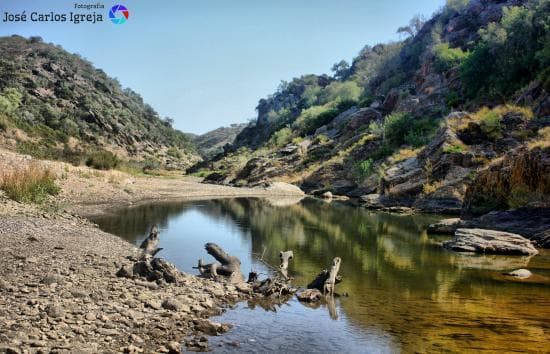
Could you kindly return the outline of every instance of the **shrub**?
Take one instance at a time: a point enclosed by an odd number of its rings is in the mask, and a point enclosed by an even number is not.
[[[469,120],[471,120],[479,123],[481,129],[490,139],[495,140],[502,137],[502,128],[501,121],[504,116],[508,114],[520,114],[526,119],[532,119],[534,115],[532,111],[528,108],[514,105],[501,105],[491,109],[484,107],[482,108],[470,116]]]
[[[280,147],[286,145],[291,139],[292,134],[292,130],[289,128],[282,128],[274,133],[270,139],[268,145],[275,147]]]
[[[400,112],[388,115],[385,119],[383,127],[383,133],[384,139],[389,145],[396,146],[401,146],[404,142],[404,138],[407,133],[409,129],[410,118],[408,114]]]
[[[303,111],[295,122],[295,126],[304,134],[311,134],[315,132],[315,130],[324,125],[327,124],[339,114],[339,110],[336,108],[334,108],[330,105],[326,105],[324,106],[314,106],[307,109]]]
[[[414,147],[419,147],[428,143],[431,136],[436,131],[437,125],[433,120],[428,118],[416,118],[406,113],[399,112],[387,116],[384,122],[383,131],[385,143],[393,147],[398,147],[404,144],[410,145]]]
[[[371,175],[374,171],[374,164],[372,158],[370,158],[365,160],[357,162],[354,167],[354,171],[356,176],[359,181],[362,181]]]
[[[357,106],[358,102],[354,100],[346,100],[342,101],[337,104],[337,109],[340,111],[338,112],[343,112],[351,108],[352,107]]]
[[[321,101],[325,103],[330,102],[335,102],[352,101],[357,102],[362,94],[362,89],[358,86],[356,82],[352,81],[347,81],[343,82],[335,81],[330,84],[326,87],[322,93]]]
[[[182,157],[182,155],[179,149],[175,147],[170,147],[167,151],[167,155],[178,159]]]
[[[363,98],[358,102],[359,107],[363,108],[366,107],[370,107],[370,105],[374,102],[374,98],[372,96],[368,96]]]
[[[455,108],[459,106],[463,101],[462,99],[456,91],[452,91],[448,93],[445,98],[447,106],[453,108]]]
[[[491,111],[487,110],[488,111],[484,112],[480,120],[480,128],[490,139],[495,140],[502,137],[502,132],[501,119],[502,117],[496,112],[492,110]]]
[[[101,170],[107,170],[115,168],[120,162],[117,156],[113,153],[109,151],[102,150],[100,151],[96,151],[89,155],[86,161],[86,165],[93,168]]]
[[[479,32],[481,38],[475,46],[471,53],[464,61],[461,66],[461,80],[464,85],[467,97],[476,98],[505,99],[537,77],[547,68],[550,61],[550,50],[548,50],[548,38],[549,34],[548,17],[550,13],[550,4],[546,1],[535,2],[530,6],[504,7],[502,19],[499,23],[491,23]]]
[[[318,143],[322,145],[327,144],[329,141],[330,143],[330,138],[323,134],[320,134],[316,136],[313,142],[316,143]]]
[[[147,173],[160,168],[160,163],[157,159],[151,158],[149,157],[144,160],[142,170],[145,173]]]
[[[446,2],[446,6],[447,8],[458,12],[465,8],[468,4],[470,0],[447,0]]]
[[[0,131],[6,131],[9,126],[8,120],[7,120],[5,116],[1,115],[0,116]]]
[[[13,114],[19,106],[21,102],[22,95],[17,89],[13,88],[5,88],[0,96],[0,113],[9,114]]]
[[[55,175],[48,169],[43,168],[35,164],[33,164],[27,167],[18,169],[12,172],[3,172],[1,176],[0,188],[5,191],[9,198],[21,202],[42,203],[51,195],[57,195],[61,189],[55,183]]]
[[[468,52],[464,52],[461,48],[450,48],[448,43],[441,43],[434,46],[433,51],[435,58],[435,68],[439,73],[444,72],[452,68],[461,64],[468,56]]]

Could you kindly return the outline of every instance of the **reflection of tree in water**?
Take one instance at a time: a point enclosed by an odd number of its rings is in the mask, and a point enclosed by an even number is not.
[[[424,216],[403,216],[369,211],[336,203],[330,204],[308,199],[292,206],[276,207],[264,200],[250,199],[233,199],[141,206],[124,211],[115,218],[99,221],[104,229],[123,236],[134,242],[147,233],[151,224],[166,225],[169,219],[191,210],[197,210],[216,221],[239,228],[243,235],[252,235],[252,252],[261,253],[266,249],[264,257],[270,264],[277,264],[279,250],[293,250],[295,256],[288,269],[298,285],[305,285],[322,269],[329,265],[334,256],[341,256],[344,281],[337,286],[337,291],[350,293],[350,297],[338,300],[349,319],[363,328],[377,328],[395,335],[404,350],[437,351],[442,347],[452,351],[467,348],[469,338],[479,348],[503,349],[526,348],[541,349],[548,336],[542,333],[535,339],[525,333],[539,333],[549,312],[540,299],[550,295],[547,287],[525,284],[512,284],[490,279],[483,267],[484,257],[468,257],[441,250],[434,239],[425,235],[424,226],[435,218]],[[498,257],[503,269],[508,264],[515,266],[527,261],[516,258]],[[511,340],[502,342],[502,335]]]
[[[336,289],[341,292],[348,292],[350,297],[339,300],[349,319],[363,327],[375,327],[394,334],[398,337],[404,350],[437,350],[441,345],[451,350],[460,350],[467,344],[455,336],[460,331],[466,338],[475,338],[477,347],[486,348],[508,348],[509,344],[503,345],[501,337],[491,330],[499,323],[504,324],[502,331],[514,337],[514,345],[519,348],[525,345],[525,339],[518,335],[517,311],[534,315],[526,308],[531,298],[540,298],[535,287],[523,287],[521,295],[517,291],[518,284],[504,284],[488,280],[486,270],[464,268],[464,256],[442,251],[435,241],[427,236],[423,228],[435,218],[426,216],[406,216],[373,212],[336,203],[329,204],[312,200],[285,207],[274,207],[264,201],[255,199],[234,199],[214,201],[223,208],[214,208],[219,215],[225,213],[246,231],[251,232],[254,252],[261,253],[266,248],[265,258],[272,264],[277,264],[279,250],[293,249],[295,255],[289,271],[296,276],[296,284],[305,285],[321,269],[327,267],[335,256],[342,257],[342,272],[345,280]],[[524,332],[541,328],[545,314],[534,314],[535,320],[523,328]],[[518,258],[500,257],[503,263],[517,264]],[[495,312],[494,299],[504,308]],[[479,257],[474,257],[465,263],[475,263]],[[544,341],[533,343],[535,347],[543,345]]]

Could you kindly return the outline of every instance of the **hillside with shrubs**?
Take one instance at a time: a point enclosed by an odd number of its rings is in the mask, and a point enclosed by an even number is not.
[[[140,169],[155,168],[183,169],[200,160],[191,139],[186,135],[172,127],[173,121],[169,118],[161,118],[153,108],[144,102],[140,95],[128,88],[122,88],[120,83],[79,55],[69,53],[59,46],[45,43],[40,37],[26,38],[15,36],[0,38],[0,146],[42,159],[63,160],[77,165],[84,164],[100,169],[108,169],[123,165],[130,168]]]
[[[275,93],[259,101],[256,120],[247,126],[221,156],[212,161],[195,166],[194,171],[206,176],[206,182],[250,186],[268,184],[275,180],[292,182],[311,194],[339,195],[358,198],[366,206],[376,208],[403,208],[431,212],[478,215],[491,210],[507,210],[550,201],[550,97],[550,0],[448,0],[446,5],[428,20],[416,16],[405,26],[398,29],[404,40],[364,47],[350,64],[343,60],[332,67],[333,75],[306,75],[282,82]],[[513,169],[521,165],[513,161],[528,158],[531,177]],[[482,182],[492,187],[492,193],[483,192],[483,198],[472,191]]]

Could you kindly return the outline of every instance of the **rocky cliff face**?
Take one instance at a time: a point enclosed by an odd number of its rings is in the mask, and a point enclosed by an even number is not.
[[[116,79],[111,79],[100,69],[93,68],[92,64],[78,55],[66,52],[61,47],[43,43],[39,36],[28,39],[17,36],[0,38],[0,123],[1,144],[16,147],[27,153],[62,155],[61,151],[84,152],[95,149],[110,150],[123,158],[139,160],[152,159],[168,167],[181,168],[189,165],[199,159],[190,140],[182,133],[171,127],[171,120],[163,119],[132,90],[122,88]]]
[[[531,149],[522,146],[507,153],[500,159],[479,171],[467,190],[463,212],[464,216],[480,215],[496,209],[506,210],[528,205],[550,205],[550,146],[538,146]]]
[[[546,70],[538,68],[539,76],[529,73],[535,79],[513,94],[498,91],[496,82],[492,92],[482,91],[473,98],[464,80],[464,61],[482,50],[493,34],[509,32],[507,38],[514,36],[508,24],[524,15],[526,23],[545,16],[550,10],[539,2],[523,7],[528,2],[517,0],[475,0],[456,8],[447,7],[427,22],[411,37],[401,43],[365,47],[349,68],[342,69],[332,77],[303,76],[283,85],[273,96],[259,102],[257,123],[248,127],[236,138],[236,144],[221,158],[209,162],[215,172],[209,182],[242,185],[261,185],[276,180],[292,182],[308,193],[318,195],[326,192],[358,198],[365,206],[375,208],[407,208],[428,212],[471,215],[498,209],[526,207],[535,202],[549,203],[546,170],[550,100]],[[362,91],[361,96],[353,95],[358,86]],[[490,69],[478,75],[492,75]],[[544,35],[535,41],[539,47]]]

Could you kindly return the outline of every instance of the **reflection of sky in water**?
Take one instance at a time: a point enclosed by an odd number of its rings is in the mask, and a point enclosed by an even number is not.
[[[544,251],[536,258],[462,255],[442,250],[437,244],[447,236],[430,236],[423,231],[426,224],[435,220],[433,216],[402,216],[378,213],[334,203],[330,205],[309,200],[292,206],[275,207],[261,200],[239,199],[150,205],[124,210],[117,215],[96,220],[103,229],[115,233],[136,244],[140,243],[153,223],[159,224],[161,230],[160,247],[165,248],[159,255],[171,261],[184,271],[197,274],[193,268],[201,256],[206,263],[213,260],[204,250],[205,242],[215,242],[240,259],[245,276],[251,269],[267,275],[267,268],[252,256],[252,252],[259,253],[266,247],[265,259],[275,266],[280,250],[293,249],[295,257],[288,268],[296,286],[304,286],[337,255],[342,257],[343,282],[337,286],[337,291],[351,294],[336,301],[337,320],[332,320],[327,306],[316,309],[306,307],[293,298],[274,313],[257,306],[252,310],[245,302],[215,320],[235,324],[234,328],[226,335],[211,339],[211,344],[218,351],[261,352],[270,351],[343,352],[438,351],[443,348],[452,351],[479,348],[493,350],[542,350],[550,340],[550,336],[544,329],[550,316],[550,291],[547,280],[550,275],[550,255]],[[529,266],[542,277],[539,283],[514,283],[502,276],[502,271]],[[239,348],[228,345],[232,341],[240,342]]]

